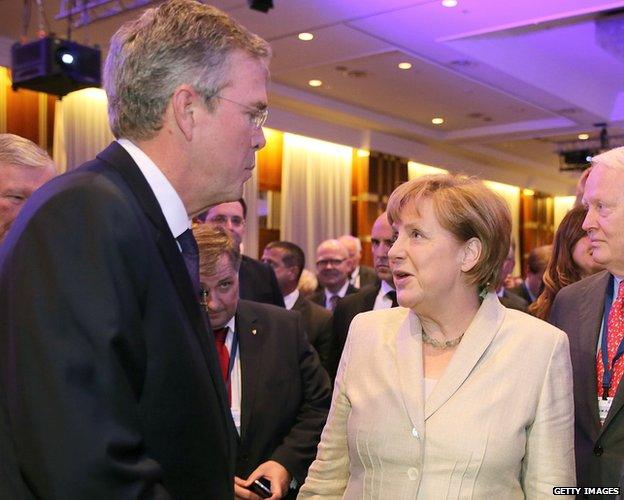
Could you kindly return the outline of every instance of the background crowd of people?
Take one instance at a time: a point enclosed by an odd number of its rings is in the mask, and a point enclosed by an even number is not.
[[[117,139],[90,163],[55,178],[54,164],[46,152],[28,140],[7,133],[0,137],[0,498],[84,499],[89,498],[259,499],[268,488],[270,498],[545,498],[558,486],[624,487],[624,296],[624,147],[594,157],[592,169],[581,178],[578,205],[563,218],[552,244],[531,249],[522,277],[512,276],[516,250],[508,205],[478,179],[449,174],[424,176],[397,186],[371,228],[372,267],[362,262],[362,241],[347,233],[321,242],[312,256],[292,241],[272,241],[254,259],[243,254],[242,242],[249,214],[241,190],[265,141],[261,128],[266,118],[269,45],[218,10],[191,0],[170,0],[120,28],[113,38],[105,69],[111,127]]]

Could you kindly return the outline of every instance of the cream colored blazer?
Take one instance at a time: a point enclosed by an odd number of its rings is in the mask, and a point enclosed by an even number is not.
[[[400,308],[367,312],[356,316],[352,323],[337,375],[331,408],[315,460],[298,498],[369,499],[466,499],[485,500],[551,498],[553,486],[575,486],[572,377],[568,341],[564,332],[524,313],[502,307],[494,293],[487,295],[447,367],[426,402],[424,398],[421,327],[418,317],[408,309]]]

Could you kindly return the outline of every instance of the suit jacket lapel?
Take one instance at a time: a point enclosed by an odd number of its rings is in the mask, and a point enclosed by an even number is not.
[[[204,356],[215,388],[220,396],[220,403],[230,429],[232,428],[230,411],[225,404],[227,400],[224,385],[217,370],[217,356],[209,324],[205,319],[199,305],[198,298],[194,296],[192,284],[182,256],[159,205],[148,183],[128,153],[118,144],[114,142],[97,156],[108,164],[121,176],[131,189],[145,213],[154,226],[155,230],[155,240],[171,278],[186,310],[198,340],[203,349]]]
[[[378,287],[376,287],[368,293],[367,293],[363,299],[363,307],[362,311],[369,311],[373,310],[376,298],[378,293],[379,293],[380,287],[379,285]]]
[[[425,420],[441,407],[460,387],[474,368],[496,335],[503,321],[506,309],[499,302],[496,294],[489,293],[484,300],[467,330],[455,353],[425,404]]]
[[[246,306],[242,300],[238,307],[236,317],[236,330],[239,338],[241,373],[241,439],[244,439],[249,426],[252,413],[258,380],[261,378],[262,362],[264,355],[263,349],[264,341],[262,326],[258,323],[258,319]]]
[[[605,273],[597,282],[586,283],[581,294],[583,298],[578,313],[578,325],[576,341],[578,345],[577,353],[580,358],[576,361],[575,370],[581,372],[576,380],[583,383],[582,387],[575,388],[586,405],[585,412],[590,416],[593,428],[599,432],[601,428],[597,400],[597,384],[596,365],[597,345],[600,334],[604,305],[605,293],[609,280],[609,274]]]
[[[400,388],[406,410],[413,425],[421,435],[424,435],[424,418],[423,414],[424,398],[424,387],[422,359],[422,345],[421,326],[417,316],[410,311],[400,327],[396,339],[396,354]]]

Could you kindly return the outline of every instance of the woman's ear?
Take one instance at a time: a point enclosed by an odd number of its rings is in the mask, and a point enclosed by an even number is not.
[[[463,253],[461,263],[461,270],[464,272],[469,272],[479,261],[480,256],[482,251],[482,242],[478,238],[474,237],[464,243],[463,249]]]

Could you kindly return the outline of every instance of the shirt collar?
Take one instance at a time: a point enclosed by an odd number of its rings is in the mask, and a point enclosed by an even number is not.
[[[379,293],[380,296],[384,297],[390,292],[395,292],[396,290],[385,281],[382,280],[380,288]]]
[[[350,285],[349,281],[347,280],[343,286],[338,292],[334,293],[330,292],[327,288],[324,289],[325,293],[326,301],[331,297],[335,295],[339,296],[341,298],[345,296],[349,285]]]
[[[294,291],[284,296],[284,301],[286,309],[288,310],[292,309],[298,298],[300,294],[299,290],[295,289]]]
[[[141,149],[128,139],[122,138],[116,141],[125,149],[135,162],[155,196],[173,236],[176,238],[186,230],[191,227],[187,212],[180,197],[166,177],[154,162]]]

